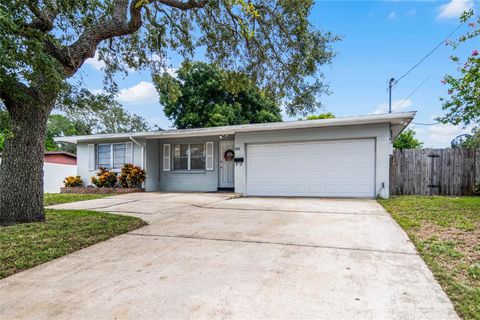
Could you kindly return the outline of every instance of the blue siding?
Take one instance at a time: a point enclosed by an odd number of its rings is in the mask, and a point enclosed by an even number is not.
[[[199,137],[172,139],[150,140],[147,143],[147,174],[150,172],[146,186],[148,191],[200,191],[202,192],[217,191],[218,185],[218,177],[219,161],[218,156],[220,139],[217,135],[212,137]],[[163,171],[163,144],[171,144],[173,149],[173,144],[202,143],[209,142],[214,141],[214,170],[210,171]],[[233,140],[233,135],[231,138],[221,140]],[[151,180],[157,176],[156,181]],[[158,156],[155,160],[155,152]]]

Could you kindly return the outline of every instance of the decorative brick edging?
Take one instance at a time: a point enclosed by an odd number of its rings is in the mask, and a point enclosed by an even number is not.
[[[141,188],[105,188],[83,187],[62,187],[60,190],[61,193],[74,194],[106,194],[127,193],[142,192],[145,190]]]

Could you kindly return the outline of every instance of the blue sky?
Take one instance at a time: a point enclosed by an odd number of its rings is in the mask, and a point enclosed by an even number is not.
[[[339,116],[359,115],[385,111],[388,99],[387,84],[389,78],[401,76],[430,51],[459,25],[458,16],[464,9],[476,5],[473,0],[425,1],[316,1],[310,20],[317,27],[343,36],[343,40],[335,44],[337,55],[332,64],[323,67],[326,82],[330,83],[332,94],[322,98],[326,110],[318,112],[330,111]],[[414,110],[418,111],[415,123],[432,123],[435,116],[442,114],[440,96],[446,96],[446,88],[440,81],[446,73],[455,74],[457,66],[448,59],[452,52],[452,47],[442,45],[439,49],[396,85],[393,91],[394,106],[404,103],[395,111]],[[131,73],[126,79],[119,80],[120,93],[117,100],[128,110],[143,116],[151,123],[157,124],[163,128],[171,128],[171,122],[164,116],[162,107],[158,101],[158,96],[152,84],[150,75],[147,71]],[[464,129],[450,125],[414,125],[418,137],[425,142],[426,147],[447,147],[453,137],[470,129]],[[83,69],[83,75],[90,90],[101,90],[103,76],[101,71],[102,63],[95,59],[89,59]],[[474,49],[479,49],[479,43],[470,42],[459,47],[454,53],[465,58]],[[428,77],[426,81],[410,99],[404,101],[413,90]],[[176,57],[170,57],[175,68],[181,61]],[[465,32],[468,26],[464,25],[454,36],[458,36]]]

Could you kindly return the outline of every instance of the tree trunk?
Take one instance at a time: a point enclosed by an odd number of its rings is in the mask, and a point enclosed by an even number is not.
[[[48,116],[52,108],[41,101],[35,106],[16,104],[8,107],[12,123],[12,135],[7,137],[0,167],[0,225],[9,225],[19,223],[44,221],[45,217],[43,205],[43,167],[45,134]]]

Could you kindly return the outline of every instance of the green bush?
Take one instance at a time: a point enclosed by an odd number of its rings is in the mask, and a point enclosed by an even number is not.
[[[80,187],[83,185],[83,181],[81,177],[77,175],[78,176],[67,176],[64,180],[63,182],[65,187]]]
[[[107,169],[103,167],[99,167],[99,171],[96,175],[96,177],[91,177],[91,181],[96,187],[101,188],[112,188],[116,186],[117,184],[117,175],[116,173],[112,171],[108,171]]]
[[[146,172],[139,167],[129,163],[124,165],[119,176],[118,177],[118,181],[120,185],[124,188],[133,188],[140,187],[144,181],[146,176]]]

